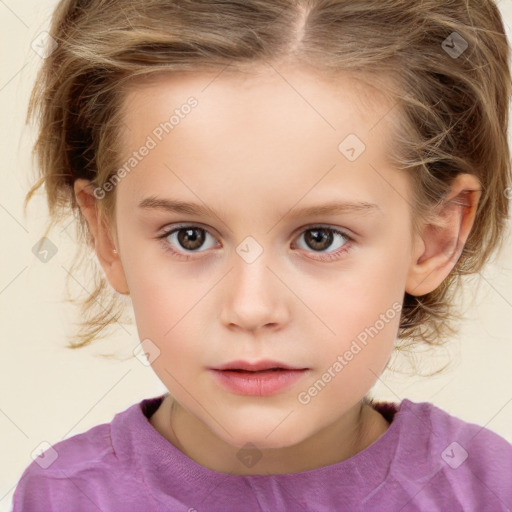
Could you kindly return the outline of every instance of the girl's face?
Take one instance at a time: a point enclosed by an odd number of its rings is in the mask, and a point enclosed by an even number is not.
[[[131,89],[124,106],[126,128],[122,141],[127,166],[117,187],[116,219],[118,248],[134,308],[138,332],[157,375],[186,412],[207,427],[216,437],[237,448],[249,442],[261,448],[288,447],[307,439],[355,409],[386,366],[396,338],[405,288],[414,288],[408,273],[416,249],[411,236],[410,191],[406,176],[391,168],[386,158],[390,145],[389,119],[395,114],[390,105],[365,95],[357,80],[346,78],[329,83],[296,68],[278,72],[269,67],[257,74],[225,73],[183,73]],[[267,390],[267,395],[246,394],[224,387],[211,369],[238,360],[253,362],[272,360],[305,370],[283,388]]]

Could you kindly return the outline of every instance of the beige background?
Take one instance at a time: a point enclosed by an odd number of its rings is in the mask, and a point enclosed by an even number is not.
[[[0,192],[0,227],[2,235],[0,269],[0,322],[2,350],[0,373],[0,511],[9,510],[13,492],[22,472],[31,461],[31,455],[42,442],[54,443],[112,419],[113,415],[146,397],[155,396],[166,391],[151,369],[130,356],[138,341],[135,325],[119,325],[108,340],[78,351],[64,350],[66,333],[73,331],[74,308],[65,303],[65,279],[74,251],[72,219],[48,235],[58,248],[57,254],[47,263],[40,262],[32,252],[32,248],[41,237],[47,220],[44,198],[41,194],[31,203],[28,218],[23,218],[22,201],[31,181],[30,149],[35,132],[24,125],[28,95],[41,59],[31,48],[31,42],[46,28],[55,1],[0,0],[0,101],[2,173]],[[509,235],[504,252],[482,272],[479,287],[472,284],[466,297],[462,301],[467,316],[459,334],[448,349],[437,354],[417,356],[422,366],[452,358],[453,364],[440,376],[425,378],[386,374],[376,385],[373,392],[378,398],[400,401],[404,396],[414,401],[428,401],[467,421],[486,426],[512,442],[512,321],[512,241]],[[500,4],[510,37],[512,22],[512,0],[501,0]],[[98,354],[115,352],[127,362],[100,358]],[[76,285],[91,289],[85,280],[75,274]]]

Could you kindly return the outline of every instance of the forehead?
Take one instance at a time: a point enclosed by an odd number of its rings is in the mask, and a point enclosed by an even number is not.
[[[226,183],[241,180],[239,185],[256,194],[255,185],[264,190],[272,188],[306,193],[317,180],[323,188],[342,183],[348,194],[354,194],[363,187],[372,195],[382,195],[384,183],[377,170],[390,165],[387,161],[391,137],[389,122],[396,114],[388,100],[356,77],[347,75],[327,77],[296,68],[280,69],[268,66],[242,71],[213,71],[168,73],[135,82],[127,92],[122,111],[126,128],[120,139],[126,157],[151,138],[155,146],[121,186],[131,188],[133,195],[139,196],[170,183],[177,183],[176,175],[169,172],[172,168],[179,174],[186,175],[195,186],[221,194]],[[356,160],[347,159],[346,149],[353,144],[360,155]],[[184,108],[192,97],[197,104],[192,108]]]
[[[158,73],[133,80],[124,92],[123,116],[128,124],[135,119],[140,125],[141,118],[157,111],[160,117],[183,104],[191,95],[200,100],[202,117],[223,114],[216,121],[227,121],[231,118],[255,115],[259,111],[266,122],[275,121],[280,114],[303,116],[303,124],[320,120],[324,126],[334,130],[351,128],[362,132],[366,129],[359,121],[370,123],[384,119],[392,106],[390,99],[386,98],[377,85],[372,87],[372,78],[365,74],[320,74],[316,71],[292,67],[280,69],[269,66],[253,66],[234,70],[229,68],[212,71],[183,71]],[[378,83],[392,83],[382,76]],[[269,116],[269,108],[278,115]],[[285,124],[288,119],[281,119]]]

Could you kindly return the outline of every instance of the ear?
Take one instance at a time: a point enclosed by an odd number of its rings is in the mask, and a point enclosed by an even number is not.
[[[88,226],[94,241],[94,246],[96,254],[110,284],[118,293],[122,294],[129,295],[129,290],[121,260],[118,250],[112,240],[110,230],[105,220],[98,213],[97,201],[99,201],[93,193],[94,187],[90,181],[83,179],[76,179],[74,183],[74,192],[81,211],[87,221]]]
[[[477,208],[481,195],[480,183],[476,176],[469,174],[459,174],[455,179],[447,198],[433,212],[433,217],[422,228],[422,232],[416,236],[414,244],[413,257],[407,278],[405,291],[411,295],[420,296],[431,292],[437,288],[449,274],[459,259],[473,225]]]

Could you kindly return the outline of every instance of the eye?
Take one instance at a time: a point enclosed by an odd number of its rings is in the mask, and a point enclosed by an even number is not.
[[[324,261],[329,261],[337,259],[341,257],[343,253],[348,252],[354,239],[349,235],[342,231],[330,227],[320,226],[314,226],[302,231],[298,239],[299,241],[303,235],[307,246],[306,249],[310,248],[317,254],[316,259]],[[185,260],[189,260],[190,256],[185,253],[192,253],[202,252],[197,249],[204,248],[205,240],[209,237],[214,238],[207,230],[197,225],[179,225],[167,230],[156,238],[162,240],[164,250],[172,253],[172,255]],[[322,252],[333,244],[335,242],[335,250],[326,253]],[[205,249],[221,245],[215,242]]]
[[[334,228],[320,226],[316,226],[304,230],[297,240],[300,240],[304,235],[304,239],[307,246],[306,249],[310,248],[319,255],[318,259],[326,261],[329,260],[338,259],[344,253],[348,251],[354,239],[346,233]],[[334,250],[324,254],[321,252],[330,247],[334,242],[336,241]]]
[[[203,246],[207,235],[211,236],[207,230],[195,225],[188,226],[179,226],[168,230],[158,237],[164,243],[164,249],[169,251],[177,256],[181,256],[185,259],[189,259],[189,256],[182,254],[183,251],[192,253],[200,251],[197,250]],[[177,247],[179,251],[173,248],[173,246]]]

